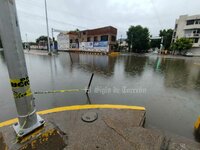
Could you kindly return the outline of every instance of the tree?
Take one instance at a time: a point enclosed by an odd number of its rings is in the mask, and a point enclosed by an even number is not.
[[[161,40],[159,39],[151,39],[150,44],[151,49],[152,48],[157,48],[155,47],[160,48],[160,46]]]
[[[163,45],[165,49],[169,49],[171,44],[172,37],[173,33],[173,30],[171,29],[164,30],[166,29],[162,30],[160,30],[160,32],[159,36],[162,37],[163,37]]]
[[[78,28],[74,31],[79,32],[80,32],[80,30]]]
[[[139,53],[142,52],[146,51],[149,47],[149,32],[148,28],[144,27],[144,29],[142,26],[139,25],[135,26],[130,26],[127,32],[127,43],[128,41],[129,53],[130,51]]]
[[[40,37],[36,39],[36,42],[37,44],[41,41],[47,42],[47,38],[48,40],[47,36],[40,36]],[[48,39],[51,41],[51,38]]]
[[[175,52],[177,50],[179,53],[184,52],[184,53],[188,51],[186,50],[190,50],[188,49],[192,48],[192,40],[188,38],[181,38],[177,40],[175,40],[177,41],[172,44],[172,48]]]

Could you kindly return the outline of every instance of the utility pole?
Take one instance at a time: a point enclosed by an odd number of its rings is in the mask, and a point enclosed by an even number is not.
[[[51,53],[50,44],[49,35],[49,31],[48,18],[47,5],[47,4],[46,0],[45,1],[45,11],[46,19],[47,33],[47,40],[48,44],[47,45],[47,50],[49,51],[49,55]]]
[[[120,46],[120,52],[122,49],[122,36],[121,34]]]
[[[51,29],[52,33],[52,40],[53,46],[52,44],[53,50],[54,52],[54,32],[53,34],[54,30],[53,28]]]
[[[25,46],[27,47],[24,48],[28,48],[28,40],[27,33],[25,34],[26,38],[26,42]]]
[[[10,83],[12,88],[14,100],[15,102],[18,115],[18,122],[13,125],[15,131],[18,137],[22,137],[28,134],[34,130],[44,125],[44,121],[40,116],[36,114],[35,102],[34,101],[33,95],[31,91],[29,78],[27,70],[22,44],[18,19],[17,17],[15,0],[0,0],[0,33],[4,50],[5,59],[7,63],[8,71],[10,79]]]
[[[28,44],[28,40],[27,33],[25,34],[26,36],[26,41]]]

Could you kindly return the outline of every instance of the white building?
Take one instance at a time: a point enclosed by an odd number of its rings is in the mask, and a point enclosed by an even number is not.
[[[200,48],[200,15],[195,15],[191,16],[185,15],[183,15],[178,18],[180,19],[176,19],[175,27],[172,39],[172,42],[174,42],[178,39],[184,37],[189,38],[193,40],[193,48]]]
[[[69,50],[71,48],[76,48],[74,49],[78,48],[78,44],[77,33],[75,32],[62,32],[64,33],[60,33],[57,37],[58,45],[58,49],[61,50]]]

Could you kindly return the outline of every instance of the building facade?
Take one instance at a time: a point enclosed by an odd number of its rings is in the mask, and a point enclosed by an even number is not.
[[[76,49],[84,51],[100,51],[109,52],[114,51],[114,50],[116,43],[117,29],[111,26],[107,26],[107,27],[98,28],[96,29],[92,29],[80,31],[73,31],[65,33],[60,33],[57,38],[58,42],[58,49],[65,50],[72,50]]]
[[[70,32],[64,32],[60,33],[57,37],[58,47],[59,50],[68,50],[73,48],[75,48],[73,49],[78,48],[78,42],[79,44],[78,39],[78,32],[72,31]]]
[[[191,16],[185,15],[183,15],[178,18],[180,19],[176,19],[174,32],[173,35],[172,39],[172,43],[176,41],[178,39],[184,37],[192,39],[193,43],[193,48],[200,48],[200,15],[195,15]]]

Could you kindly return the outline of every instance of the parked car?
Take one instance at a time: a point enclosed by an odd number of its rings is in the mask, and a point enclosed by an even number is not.
[[[189,52],[186,52],[184,55],[184,56],[189,57],[193,57],[194,56],[193,53]]]

